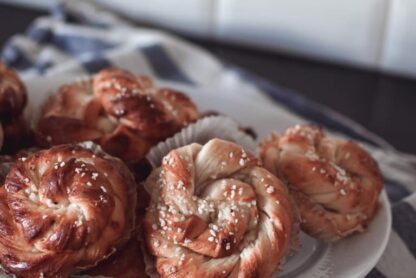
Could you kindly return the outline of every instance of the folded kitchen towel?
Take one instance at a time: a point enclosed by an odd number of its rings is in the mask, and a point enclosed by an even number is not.
[[[42,76],[52,76],[62,74],[72,74],[78,76],[87,75],[109,66],[118,66],[132,71],[151,75],[162,80],[175,82],[197,87],[218,88],[212,92],[213,96],[224,94],[244,94],[258,101],[274,100],[273,105],[279,108],[282,114],[282,119],[276,119],[277,125],[286,126],[285,118],[295,122],[315,122],[343,135],[361,141],[378,160],[386,181],[386,189],[393,206],[393,230],[386,251],[377,265],[367,277],[416,277],[416,157],[398,152],[384,140],[368,131],[360,125],[329,109],[305,99],[294,92],[265,80],[247,71],[219,60],[205,50],[164,32],[135,26],[108,11],[99,8],[87,1],[73,0],[62,2],[51,10],[51,15],[37,19],[28,29],[25,34],[13,36],[2,50],[1,57],[7,64],[16,69],[25,80]]]

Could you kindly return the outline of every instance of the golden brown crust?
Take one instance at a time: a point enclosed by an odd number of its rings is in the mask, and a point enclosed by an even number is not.
[[[92,267],[111,254],[130,237],[134,226],[136,199],[134,198],[135,182],[127,167],[119,160],[98,151],[92,151],[81,146],[61,145],[22,158],[12,167],[0,192],[0,264],[8,272],[24,277],[65,277],[81,269]]]
[[[382,189],[383,181],[377,164],[370,154],[353,142],[344,140],[327,137],[319,127],[308,125],[296,126],[287,129],[283,135],[273,134],[266,140],[260,144],[260,155],[265,167],[286,181],[293,196],[299,208],[302,220],[301,228],[315,238],[326,241],[334,241],[356,232],[364,230],[369,221],[373,218],[377,209],[379,195]]]
[[[193,144],[171,151],[164,159],[161,167],[154,170],[145,183],[146,188],[151,192],[151,201],[144,222],[146,241],[149,250],[156,259],[156,268],[162,277],[268,277],[278,269],[280,261],[288,250],[294,223],[292,206],[285,186],[274,176],[259,166],[256,158],[236,144],[214,138],[205,145]]]
[[[136,76],[124,70],[112,68],[100,71],[91,80],[63,86],[46,103],[37,129],[41,139],[49,145],[78,142],[86,140],[93,140],[102,146],[104,150],[129,162],[137,162],[143,158],[152,145],[172,135],[191,122],[195,121],[199,117],[196,107],[190,99],[183,94],[169,89],[159,89],[154,86],[149,78],[142,76]]]

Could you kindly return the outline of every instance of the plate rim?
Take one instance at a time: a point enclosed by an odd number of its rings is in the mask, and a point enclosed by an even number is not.
[[[381,246],[371,260],[371,264],[366,264],[368,265],[366,269],[363,269],[362,275],[358,277],[360,278],[364,278],[367,274],[371,272],[372,269],[376,267],[377,264],[380,260],[384,253],[386,249],[391,235],[392,229],[392,217],[393,219],[391,208],[391,204],[389,199],[385,188],[383,188],[382,193],[381,191],[380,197],[382,201],[383,208],[386,212],[386,225],[385,225],[387,228],[385,236],[382,241],[380,246]]]

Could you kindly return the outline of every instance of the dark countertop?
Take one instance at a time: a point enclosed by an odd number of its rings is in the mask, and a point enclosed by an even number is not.
[[[271,53],[215,43],[194,40],[194,42],[214,53],[222,59],[245,68],[283,86],[294,89],[300,94],[317,102],[324,104],[362,124],[367,128],[383,137],[400,150],[416,154],[416,124],[412,121],[416,121],[416,80],[409,79],[380,73],[305,59],[281,54]],[[45,13],[0,4],[0,45],[4,44],[11,35],[23,32],[33,19]]]

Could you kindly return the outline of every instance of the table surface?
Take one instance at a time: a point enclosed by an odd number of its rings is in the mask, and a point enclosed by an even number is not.
[[[409,79],[356,68],[337,65],[286,55],[255,50],[234,46],[198,40],[191,40],[224,60],[242,67],[281,85],[295,90],[300,94],[310,99],[328,106],[358,122],[370,130],[383,137],[399,150],[416,154],[416,108],[416,80]],[[31,10],[0,4],[0,44],[3,45],[9,37],[16,33],[22,33],[33,20],[45,12]]]

